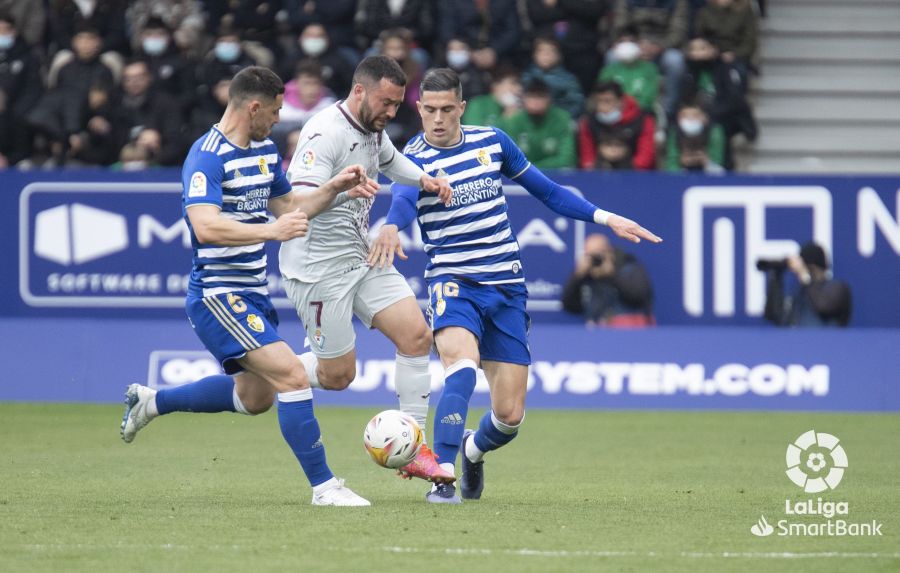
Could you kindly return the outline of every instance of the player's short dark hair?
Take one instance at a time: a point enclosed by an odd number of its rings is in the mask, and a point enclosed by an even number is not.
[[[449,68],[434,68],[427,71],[420,84],[420,92],[424,93],[427,91],[433,92],[454,91],[458,99],[462,99],[462,88],[459,76],[455,71]]]
[[[543,97],[551,97],[551,90],[548,84],[539,78],[534,78],[525,86],[523,94],[527,95]]]
[[[269,69],[261,66],[249,66],[238,72],[233,78],[229,87],[229,102],[241,102],[256,98],[270,101],[275,99],[280,94],[284,94],[284,85],[279,76]]]
[[[595,84],[592,90],[592,94],[610,93],[614,93],[619,100],[624,96],[624,91],[622,87],[618,82],[612,81],[602,81]]]
[[[407,83],[407,78],[405,73],[397,62],[388,56],[380,55],[365,57],[357,67],[354,73],[352,80],[353,85],[358,84],[364,84],[379,83],[383,78],[398,86],[405,87]]]

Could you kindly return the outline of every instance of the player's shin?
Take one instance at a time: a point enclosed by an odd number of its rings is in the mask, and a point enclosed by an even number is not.
[[[235,393],[235,385],[232,377],[224,375],[215,375],[207,377],[195,382],[175,387],[159,390],[156,394],[155,405],[159,415],[177,412],[213,413],[242,411],[236,407],[240,402]]]
[[[473,439],[467,440],[465,454],[469,460],[475,463],[482,461],[484,453],[497,449],[507,444],[516,437],[524,419],[514,426],[506,424],[499,420],[492,411],[488,411],[482,418]]]
[[[448,464],[454,464],[465,428],[465,423],[468,410],[468,405],[476,383],[476,364],[471,360],[465,359],[457,362],[448,367],[445,374],[445,385],[435,411],[433,440],[434,446],[434,451],[441,465]]]
[[[414,418],[424,433],[428,411],[431,380],[429,369],[429,355],[412,357],[397,353],[395,364],[395,386],[398,397],[400,410]]]
[[[314,487],[326,482],[334,477],[327,464],[324,446],[321,441],[321,434],[319,426],[314,414],[312,400],[312,390],[308,388],[278,394],[277,402],[279,423],[283,437],[293,451],[310,483]]]

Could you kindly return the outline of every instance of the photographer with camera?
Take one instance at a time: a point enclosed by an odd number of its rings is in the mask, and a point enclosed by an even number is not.
[[[778,326],[804,327],[811,326],[832,326],[845,327],[849,322],[851,311],[851,293],[849,285],[845,282],[830,278],[829,266],[824,249],[813,241],[802,246],[799,256],[793,256],[778,260],[766,260],[762,259],[757,262],[757,269],[767,273],[767,295],[764,317]],[[784,276],[785,270],[789,270],[796,276],[799,286],[792,296],[784,296]]]
[[[655,325],[655,320],[652,313],[653,291],[647,272],[634,256],[613,247],[606,236],[601,234],[591,234],[585,239],[584,252],[564,288],[562,299],[563,309],[570,313],[582,315],[588,326],[641,327]]]

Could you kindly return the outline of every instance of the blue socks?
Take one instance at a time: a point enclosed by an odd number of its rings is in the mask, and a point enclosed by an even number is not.
[[[497,449],[507,444],[517,436],[520,424],[516,426],[512,426],[505,424],[496,418],[492,411],[488,411],[481,419],[478,429],[473,437],[475,446],[483,453]]]
[[[438,462],[442,464],[447,463],[454,464],[464,432],[469,402],[476,383],[476,366],[473,361],[465,359],[457,362],[447,368],[445,375],[445,385],[436,408],[433,424],[433,449],[438,458]]]
[[[282,434],[285,440],[291,448],[298,460],[311,485],[316,486],[325,482],[334,477],[326,462],[325,449],[321,441],[321,432],[313,411],[312,396],[312,389],[306,389],[278,394],[277,405],[279,422]]]
[[[214,413],[221,412],[235,412],[234,393],[234,382],[232,377],[224,375],[216,375],[207,377],[195,382],[158,391],[156,395],[156,407],[160,415],[176,412]]]

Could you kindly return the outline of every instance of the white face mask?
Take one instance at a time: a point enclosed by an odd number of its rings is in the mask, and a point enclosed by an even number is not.
[[[241,51],[240,44],[233,42],[218,42],[215,47],[215,54],[218,59],[224,62],[229,63],[236,61],[240,57]]]
[[[161,37],[151,37],[143,40],[142,45],[143,51],[150,56],[157,56],[163,54],[166,50],[168,46],[168,39]]]
[[[613,50],[613,56],[615,60],[626,63],[630,63],[636,61],[640,54],[640,48],[636,42],[622,42],[615,46]]]
[[[519,99],[514,93],[510,92],[502,93],[498,98],[498,100],[503,107],[508,107],[517,106],[519,103]]]
[[[5,35],[0,35],[0,50],[7,50],[11,48],[15,40],[15,36],[11,35],[3,34]]]
[[[466,67],[470,60],[470,53],[466,50],[451,50],[447,52],[447,62],[450,67],[456,69],[461,69]]]
[[[679,127],[687,136],[695,136],[703,132],[704,124],[701,120],[695,119],[680,119],[678,122]]]
[[[301,47],[306,54],[315,57],[323,53],[328,48],[328,41],[324,38],[306,38],[301,40]]]
[[[132,171],[143,170],[147,168],[148,166],[147,162],[143,160],[135,160],[131,161],[126,161],[122,163],[122,171]]]
[[[620,109],[616,109],[607,113],[601,112],[597,112],[596,117],[599,122],[607,125],[611,125],[616,123],[622,118],[622,113]]]

